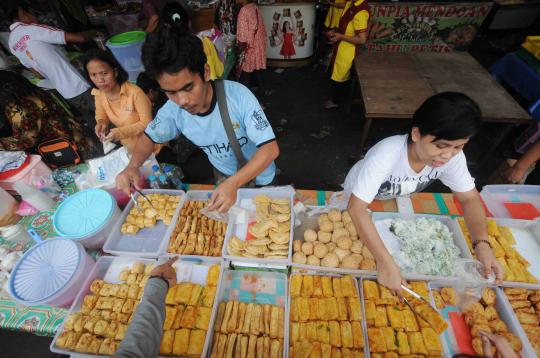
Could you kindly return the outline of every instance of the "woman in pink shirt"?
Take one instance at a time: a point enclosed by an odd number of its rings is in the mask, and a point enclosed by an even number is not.
[[[249,0],[236,0],[241,9],[238,14],[237,23],[237,42],[239,49],[239,82],[253,89],[259,86],[259,76],[258,71],[266,69],[266,31],[260,9],[257,5]]]

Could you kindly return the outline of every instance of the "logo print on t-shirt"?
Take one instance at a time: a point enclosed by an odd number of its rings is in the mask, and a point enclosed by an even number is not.
[[[254,111],[251,116],[251,118],[253,121],[256,129],[260,131],[264,130],[265,129],[270,126],[269,122],[265,119],[262,113],[262,110],[257,110],[259,111]]]

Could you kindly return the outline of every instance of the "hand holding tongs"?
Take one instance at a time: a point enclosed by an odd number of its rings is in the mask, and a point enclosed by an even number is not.
[[[434,328],[430,321],[426,319],[424,315],[419,313],[409,301],[403,296],[401,296],[406,305],[410,308],[413,313],[419,317],[424,321],[432,328]],[[422,296],[417,293],[406,286],[401,284],[401,288],[405,291],[410,294],[414,297],[426,303],[433,309],[435,309],[430,302],[429,302]]]
[[[151,201],[142,191],[138,189],[133,186],[131,186],[135,192],[136,192],[146,200],[150,205],[153,209],[155,209]],[[135,198],[135,194],[133,191],[130,195],[130,198],[133,202],[138,211],[141,212],[143,211],[141,207],[139,206],[138,202]]]

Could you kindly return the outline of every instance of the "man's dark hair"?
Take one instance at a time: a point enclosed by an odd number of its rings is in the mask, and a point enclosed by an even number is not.
[[[88,63],[93,60],[98,60],[106,63],[113,69],[117,71],[116,80],[120,86],[125,83],[129,78],[128,74],[119,63],[116,59],[111,53],[111,52],[95,48],[86,52],[83,56],[82,60],[85,73],[85,76],[91,85],[95,87],[95,85],[90,78],[87,68]]]
[[[412,123],[412,127],[418,127],[421,135],[431,135],[435,137],[434,141],[439,139],[452,140],[466,139],[475,135],[480,129],[482,124],[481,117],[481,112],[478,104],[466,95],[462,93],[454,92],[444,92],[435,95],[427,99],[416,111],[413,116]]]
[[[31,12],[33,9],[27,1],[20,1],[16,0],[15,2],[10,5],[8,5],[6,12],[7,15],[9,20],[13,22],[17,20],[18,20],[19,10],[22,10],[26,12]]]
[[[164,73],[171,74],[175,74],[185,69],[194,74],[199,74],[204,81],[205,64],[207,59],[203,49],[202,42],[198,37],[188,32],[182,32],[175,28],[170,28],[162,26],[154,32],[148,35],[142,49],[142,60],[146,71],[150,77],[157,78]]]

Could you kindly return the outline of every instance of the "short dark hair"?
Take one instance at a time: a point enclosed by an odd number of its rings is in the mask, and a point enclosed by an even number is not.
[[[416,111],[413,116],[412,123],[412,127],[418,127],[421,135],[430,135],[434,136],[436,140],[442,139],[451,140],[465,139],[474,136],[480,129],[482,124],[481,117],[481,112],[478,104],[465,94],[456,92],[443,92],[428,98]]]
[[[22,10],[26,12],[30,12],[33,10],[29,2],[22,0],[19,1],[17,0],[11,5],[8,5],[8,7],[6,11],[6,13],[10,21],[14,21],[18,20],[19,12],[19,10]]]
[[[148,35],[142,49],[142,59],[145,69],[150,77],[157,78],[164,73],[173,74],[177,73],[187,68],[192,73],[199,74],[204,81],[205,64],[207,60],[203,49],[202,42],[198,37],[188,32],[179,31],[178,29],[161,26],[154,32]]]
[[[142,89],[145,93],[147,93],[151,90],[158,90],[160,89],[159,85],[156,80],[152,78],[145,72],[141,72],[138,76],[136,81],[136,85]]]
[[[85,76],[91,85],[95,87],[93,83],[90,78],[87,67],[88,63],[93,60],[98,60],[106,63],[112,68],[117,71],[116,80],[120,86],[127,81],[129,77],[126,71],[115,58],[110,51],[101,50],[101,49],[94,48],[87,51],[83,56],[82,60],[85,72]]]

